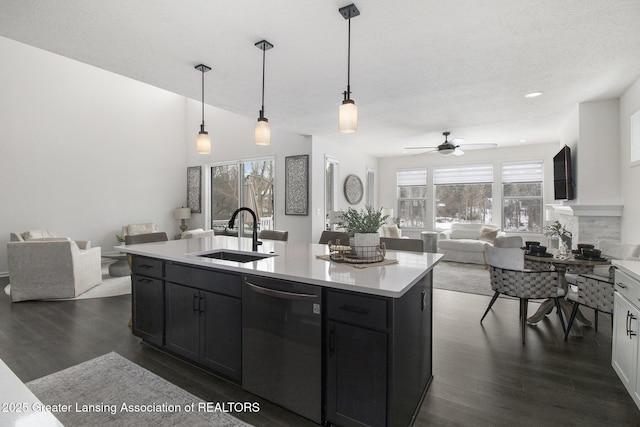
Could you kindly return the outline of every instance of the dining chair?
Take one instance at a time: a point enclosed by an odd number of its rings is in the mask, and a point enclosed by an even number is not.
[[[322,232],[322,233],[320,238],[318,242],[320,244],[326,244],[330,241],[335,243],[338,239],[342,245],[349,245],[349,237],[347,233],[338,231],[332,231],[326,230]]]
[[[423,252],[424,242],[420,239],[410,239],[394,238],[390,238],[380,237],[380,243],[384,243],[387,250],[409,251],[414,252]]]
[[[525,346],[525,339],[527,312],[529,299],[545,299],[552,298],[555,304],[563,330],[566,331],[559,300],[563,296],[558,287],[558,273],[552,271],[528,270],[524,268],[524,252],[519,248],[497,248],[487,244],[485,248],[485,258],[489,267],[491,287],[495,292],[480,322],[481,324],[497,299],[501,294],[517,298],[520,302],[520,317],[522,342]]]
[[[276,230],[261,230],[259,233],[259,239],[275,240],[282,241],[288,241],[288,231]]]
[[[499,236],[494,239],[494,247],[509,248],[520,248],[524,246],[523,238],[520,236]]]
[[[579,309],[581,305],[595,310],[595,323],[594,325],[596,333],[598,328],[598,313],[602,312],[613,315],[614,301],[614,281],[606,277],[593,274],[580,274],[576,276],[575,285],[577,288],[577,292],[568,292],[566,299],[574,303],[565,334],[564,340],[566,341]]]

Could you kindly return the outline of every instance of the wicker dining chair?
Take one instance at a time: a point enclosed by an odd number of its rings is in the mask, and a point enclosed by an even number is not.
[[[485,257],[489,267],[491,286],[495,292],[480,322],[482,322],[497,299],[501,294],[518,298],[520,302],[520,316],[522,344],[525,345],[526,324],[528,303],[529,299],[544,299],[553,298],[561,323],[564,333],[565,327],[559,300],[564,294],[558,290],[558,273],[550,270],[546,271],[528,270],[524,268],[524,252],[518,248],[496,248],[488,244],[485,248]]]
[[[581,305],[591,308],[595,310],[595,330],[597,333],[598,323],[598,313],[602,312],[613,315],[614,303],[614,283],[613,279],[593,274],[581,274],[576,276],[575,285],[578,288],[576,292],[569,292],[566,299],[574,303],[564,338],[566,341],[576,316]]]

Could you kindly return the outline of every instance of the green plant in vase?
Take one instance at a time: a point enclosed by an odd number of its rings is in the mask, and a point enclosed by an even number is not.
[[[549,237],[554,237],[559,239],[560,245],[559,249],[562,254],[565,255],[571,250],[572,244],[572,233],[565,228],[559,221],[555,221],[552,225],[544,227],[544,234]]]
[[[359,258],[366,258],[364,248],[370,248],[378,246],[380,242],[380,237],[379,230],[386,222],[388,215],[382,215],[382,208],[376,210],[369,205],[359,211],[350,207],[345,211],[340,211],[341,220],[338,225],[346,230],[349,235],[354,237],[352,247],[353,245]],[[375,249],[373,255],[375,258]]]

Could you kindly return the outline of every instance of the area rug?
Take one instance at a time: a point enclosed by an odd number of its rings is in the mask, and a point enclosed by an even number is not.
[[[109,276],[107,268],[103,268],[102,275],[102,282],[78,296],[73,298],[55,299],[47,299],[47,301],[55,301],[78,300],[85,299],[109,297],[123,295],[131,293],[131,283],[130,276],[114,277]],[[6,295],[10,296],[10,289],[11,285],[9,284],[4,289]]]
[[[232,412],[234,407],[228,402],[205,402],[114,352],[107,354],[25,384],[46,405],[55,405],[53,413],[65,427],[84,426],[134,427],[142,426],[152,426],[156,427],[169,426],[245,427],[251,426],[224,412]],[[240,406],[247,407],[243,401]]]
[[[435,266],[433,272],[433,284],[434,288],[491,296],[495,294],[490,285],[489,272],[484,265],[470,264],[442,261]]]

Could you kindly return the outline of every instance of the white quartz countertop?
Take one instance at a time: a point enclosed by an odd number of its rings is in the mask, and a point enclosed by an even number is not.
[[[263,244],[258,247],[258,253],[274,255],[261,260],[244,263],[201,257],[199,254],[221,249],[232,251],[251,252],[252,242],[250,238],[240,238],[224,236],[207,237],[114,247],[118,251],[204,267],[302,282],[321,286],[395,298],[400,297],[430,271],[441,259],[441,254],[387,251],[385,259],[397,259],[399,263],[384,266],[361,268],[356,268],[350,265],[318,259],[316,256],[330,253],[327,245],[263,240]]]
[[[613,265],[640,282],[640,261],[626,260],[613,260],[612,263]]]

